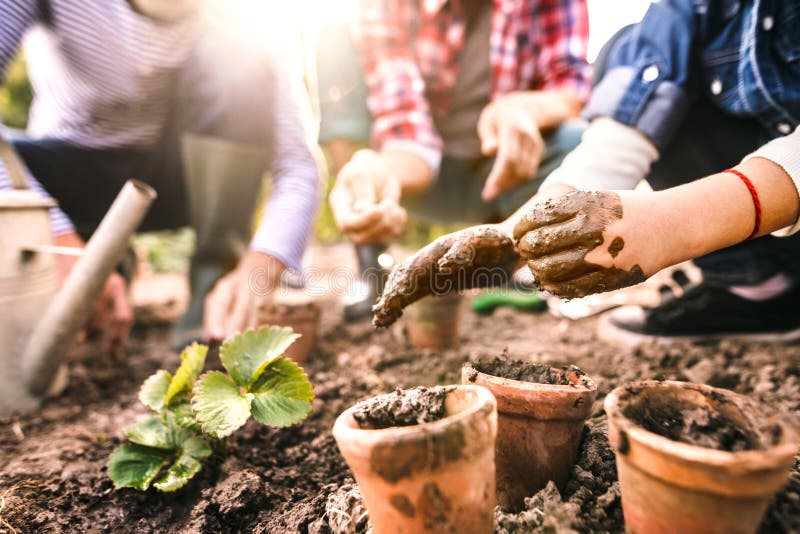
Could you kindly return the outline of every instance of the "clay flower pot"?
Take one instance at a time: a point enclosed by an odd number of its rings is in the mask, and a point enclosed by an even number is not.
[[[446,417],[429,423],[381,429],[361,429],[353,414],[359,405],[351,407],[338,417],[333,428],[333,434],[341,452],[354,474],[369,513],[370,522],[376,534],[395,533],[439,533],[446,532],[480,534],[493,532],[495,497],[494,470],[494,444],[497,428],[496,402],[490,392],[484,388],[475,386],[456,386],[444,399]]]
[[[797,436],[789,424],[766,416],[759,406],[745,397],[729,391],[708,386],[674,381],[640,381],[616,389],[604,400],[609,422],[609,439],[615,450],[627,532],[634,533],[672,532],[734,534],[755,532],[772,495],[780,489],[788,479],[793,459],[798,449]],[[673,440],[660,434],[695,424],[693,420],[701,421],[703,426],[696,439],[707,440],[718,433],[736,449],[749,448],[735,452]],[[653,429],[653,416],[662,422],[657,433],[646,430],[645,425]]]
[[[466,363],[462,369],[462,382],[475,384],[488,388],[497,400],[498,418],[498,432],[496,444],[496,481],[498,502],[502,508],[517,511],[523,506],[525,498],[531,496],[546,485],[552,479],[560,489],[564,487],[577,457],[585,420],[591,412],[596,393],[596,386],[593,381],[584,375],[573,385],[555,385],[506,379],[477,371],[472,363]],[[564,372],[554,368],[552,372]]]
[[[281,299],[259,309],[259,325],[273,325],[292,328],[295,332],[301,334],[300,338],[287,349],[287,356],[297,363],[302,364],[306,361],[310,352],[316,343],[319,329],[321,312],[319,306],[316,302],[305,299],[295,298],[291,299]]]
[[[429,296],[407,307],[405,311],[405,323],[411,345],[418,349],[433,348],[446,348],[456,346],[458,342],[460,331],[460,316],[462,297],[456,293],[452,293],[445,296]]]

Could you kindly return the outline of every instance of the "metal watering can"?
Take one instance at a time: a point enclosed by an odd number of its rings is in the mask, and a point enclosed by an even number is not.
[[[48,211],[56,202],[29,189],[24,165],[0,133],[0,159],[8,169],[14,189],[10,191],[0,191],[0,351],[0,415],[35,408],[59,381],[63,383],[62,357],[78,332],[85,324],[108,276],[123,257],[129,239],[141,222],[156,194],[147,184],[131,180],[126,183],[84,249],[75,249],[54,246]],[[55,254],[68,254],[80,256],[61,288],[57,286]]]

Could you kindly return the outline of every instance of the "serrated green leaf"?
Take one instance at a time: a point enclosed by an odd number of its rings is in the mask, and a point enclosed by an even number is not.
[[[108,474],[117,489],[128,487],[143,491],[147,490],[153,481],[171,457],[171,453],[167,451],[145,447],[130,443],[126,443],[116,449],[109,458],[108,465]]]
[[[165,398],[173,376],[168,372],[164,370],[159,370],[145,380],[140,389],[139,394],[139,400],[146,406],[150,408],[155,412],[159,412],[165,405]]]
[[[208,346],[196,343],[194,343],[184,349],[181,355],[181,364],[175,374],[164,397],[165,404],[169,404],[174,399],[176,395],[186,391],[191,391],[196,379],[202,371],[204,366],[208,350]]]
[[[193,476],[201,469],[202,465],[201,460],[212,454],[211,448],[207,441],[203,437],[195,436],[186,440],[183,445],[181,454],[173,464],[160,479],[153,484],[159,491],[166,492],[172,492],[184,487]]]
[[[130,441],[136,444],[144,446],[167,450],[172,450],[176,448],[169,429],[159,417],[151,416],[146,419],[128,426],[124,431]]]
[[[187,455],[181,455],[158,481],[152,485],[161,492],[173,492],[184,487],[189,481],[202,467],[201,462]]]
[[[313,388],[304,370],[292,361],[286,358],[281,357],[276,359],[264,371],[255,384],[251,392],[254,396],[251,406],[253,417],[263,424],[278,427],[284,427],[293,425],[304,419],[311,409],[311,401],[314,397]]]
[[[282,355],[285,351],[300,335],[295,333],[289,327],[265,326],[256,331],[252,329],[232,337],[224,342],[220,351],[220,357],[225,368],[238,386],[246,387],[251,385],[274,359]]]
[[[175,423],[181,427],[196,432],[202,432],[201,426],[197,422],[194,414],[192,410],[191,402],[187,401],[182,401],[170,407],[170,409],[174,416]]]
[[[224,374],[218,371],[212,371],[202,376],[195,385],[193,399],[193,408],[197,421],[201,424],[202,430],[218,438],[227,436],[244,424],[250,416],[250,396],[242,393],[234,382]]]

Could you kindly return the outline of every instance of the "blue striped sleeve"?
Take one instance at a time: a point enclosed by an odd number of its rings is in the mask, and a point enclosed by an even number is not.
[[[272,50],[275,86],[269,106],[272,110],[272,160],[270,165],[273,184],[259,227],[251,243],[251,249],[269,254],[299,273],[301,269],[302,257],[309,240],[321,197],[321,181],[319,169],[312,148],[313,140],[315,136],[309,96],[303,83],[302,56],[289,51],[299,51],[303,48],[293,39],[281,43],[280,50]]]
[[[36,0],[17,0],[0,2],[0,78],[16,54],[25,33],[39,18],[38,7]]]

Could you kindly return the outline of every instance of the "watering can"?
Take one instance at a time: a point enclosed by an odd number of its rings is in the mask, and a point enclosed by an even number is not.
[[[8,170],[14,190],[0,192],[0,351],[0,416],[16,411],[35,408],[59,383],[66,384],[61,358],[80,329],[85,325],[108,276],[123,257],[129,239],[144,217],[156,194],[147,184],[132,180],[126,183],[84,249],[54,246],[49,214],[49,210],[56,202],[28,188],[24,164],[0,133],[0,159]],[[80,256],[59,290],[55,257],[58,253]]]

